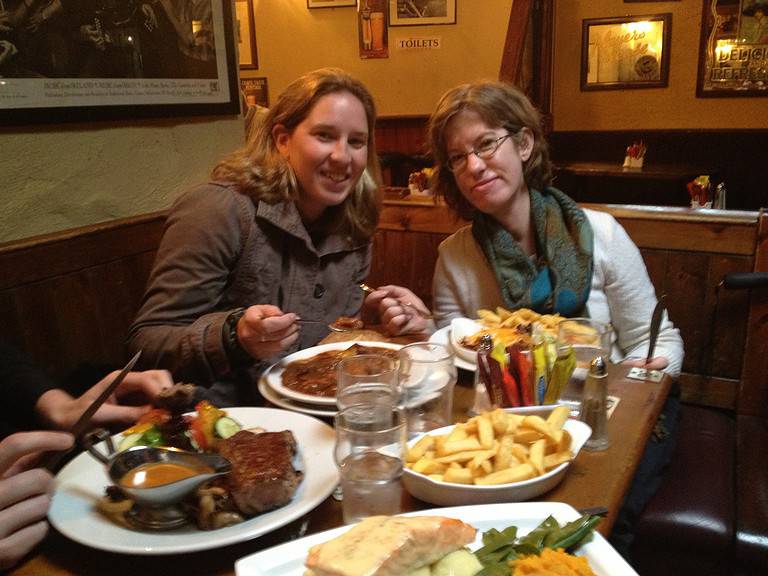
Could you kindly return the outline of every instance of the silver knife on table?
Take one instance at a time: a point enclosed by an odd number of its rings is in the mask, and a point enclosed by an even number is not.
[[[664,311],[666,308],[665,302],[666,298],[666,293],[659,298],[659,299],[654,309],[651,320],[650,331],[650,338],[648,351],[646,360],[646,364],[650,362],[653,357],[663,315]]]
[[[86,431],[94,414],[122,382],[138,360],[141,354],[140,349],[121,371],[93,402],[88,407],[69,431],[76,439]],[[64,456],[70,452],[74,447],[66,450],[52,452],[45,457],[39,466],[53,472]]]

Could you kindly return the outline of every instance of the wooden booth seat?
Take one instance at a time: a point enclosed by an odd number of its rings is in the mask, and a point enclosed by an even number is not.
[[[768,216],[764,213],[599,205],[589,207],[613,213],[640,248],[658,294],[666,293],[670,317],[681,330],[687,352],[680,381],[683,404],[677,452],[656,497],[641,519],[636,548],[647,551],[644,567],[660,574],[665,561],[680,568],[676,573],[721,574],[740,561],[746,575],[753,566],[768,566],[768,488],[764,453],[768,453],[768,348],[768,290],[717,290],[717,285],[726,274],[768,270]],[[154,213],[0,245],[0,338],[19,347],[61,379],[86,362],[117,366],[125,361],[124,339],[140,302],[162,231],[165,213]],[[374,245],[374,256],[369,281],[373,286],[392,283],[411,287],[426,303],[431,303],[431,278],[439,243],[461,225],[445,208],[425,198],[386,201]],[[725,567],[713,558],[727,558]]]

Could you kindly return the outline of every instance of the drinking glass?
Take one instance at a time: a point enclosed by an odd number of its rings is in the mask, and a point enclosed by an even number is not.
[[[453,393],[457,378],[457,371],[452,354],[445,345],[427,342],[419,342],[404,346],[400,351],[399,379],[403,398],[402,403],[406,410],[409,436],[451,424],[452,418]]]
[[[558,358],[555,362],[561,362],[571,354],[575,360],[575,367],[561,395],[561,399],[567,402],[574,402],[580,404],[583,392],[583,386],[591,361],[599,356],[610,357],[613,334],[613,330],[611,324],[588,318],[572,318],[561,321],[558,327],[558,333],[556,345]]]
[[[378,403],[371,405],[356,404],[339,411],[334,419],[336,439],[334,454],[335,461],[340,470],[343,499],[343,517],[345,523],[354,523],[366,517],[376,515],[394,515],[401,512],[401,478],[405,459],[407,431],[406,418],[403,409]]]
[[[394,406],[399,403],[401,394],[398,379],[396,363],[393,358],[378,354],[363,354],[342,359],[337,366],[337,404],[340,410],[357,404],[384,404],[388,406]]]

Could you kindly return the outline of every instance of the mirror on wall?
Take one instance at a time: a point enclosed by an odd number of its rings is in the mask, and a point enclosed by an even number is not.
[[[768,0],[704,0],[697,91],[698,97],[768,96],[768,4]]]
[[[636,16],[590,19],[583,20],[582,41],[581,89],[586,91],[595,90],[663,87],[668,85],[671,24],[671,13],[648,16]]]

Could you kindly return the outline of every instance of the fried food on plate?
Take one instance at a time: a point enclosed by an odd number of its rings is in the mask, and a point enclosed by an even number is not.
[[[446,435],[425,435],[408,450],[406,466],[415,472],[427,475],[434,480],[453,483],[484,485],[493,485],[519,482],[539,476],[573,458],[570,434],[562,428],[568,417],[568,407],[558,405],[546,419],[539,416],[508,413],[501,409],[479,415],[462,424],[458,424]]]
[[[495,310],[483,309],[478,310],[479,323],[483,326],[481,330],[462,339],[462,345],[473,349],[478,347],[484,334],[490,335],[495,343],[503,343],[505,347],[514,344],[520,344],[529,348],[532,343],[531,338],[534,324],[537,324],[544,333],[556,337],[558,324],[565,319],[558,314],[550,315],[543,315],[526,308],[511,311],[498,306]]]
[[[309,569],[305,574],[311,576],[405,576],[429,566],[473,542],[476,534],[475,528],[457,519],[435,516],[398,517],[394,516],[374,516],[365,519],[337,538],[311,548],[305,564]],[[476,568],[468,573],[473,574],[483,568],[470,552],[465,553],[473,560]]]

